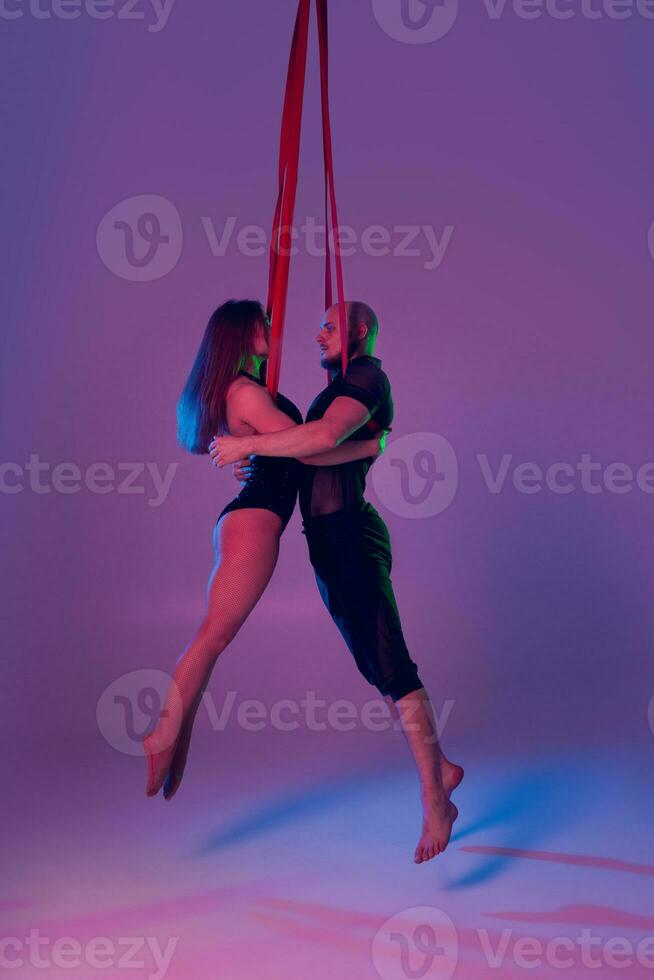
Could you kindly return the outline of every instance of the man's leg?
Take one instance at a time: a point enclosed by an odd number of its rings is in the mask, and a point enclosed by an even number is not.
[[[370,684],[374,685],[392,706],[413,756],[420,780],[423,815],[422,833],[413,858],[418,863],[429,860],[444,851],[450,839],[452,824],[458,813],[445,788],[439,741],[434,717],[428,697],[399,633],[399,619],[392,615],[393,606],[388,602],[389,585],[380,572],[372,583],[364,567],[351,560],[338,579],[327,582],[323,577],[325,571],[315,573],[322,597],[351,652],[360,671]],[[446,776],[452,789],[462,779],[462,770],[457,780],[453,773]],[[353,580],[350,576],[353,567],[358,573]]]
[[[451,762],[446,756],[442,748],[439,735],[437,743],[438,747],[438,759],[443,787],[448,798],[461,782],[465,773],[462,767]],[[396,703],[388,694],[385,699],[391,714],[397,724],[401,724],[401,715]],[[438,734],[438,728],[436,720],[433,716],[433,711],[426,688],[419,689],[427,703],[426,708],[431,715],[431,724]],[[406,696],[411,698],[414,692]],[[414,707],[409,710],[416,710]]]
[[[415,760],[421,783],[424,818],[423,832],[414,859],[419,863],[440,853],[447,845],[457,810],[449,801],[449,793],[461,780],[464,771],[442,759],[433,711],[405,643],[390,578],[391,558],[387,529],[377,513],[360,524],[330,514],[330,520],[314,521],[307,533],[310,554],[321,596],[354,657],[360,671],[390,702],[399,721]]]
[[[414,758],[421,783],[421,798],[423,810],[423,831],[415,851],[414,860],[418,863],[429,860],[446,849],[450,837],[452,824],[458,815],[458,810],[449,799],[450,793],[463,779],[463,769],[449,763],[441,753],[436,722],[428,695],[424,688],[420,688],[393,702],[392,698],[386,698],[397,716]]]

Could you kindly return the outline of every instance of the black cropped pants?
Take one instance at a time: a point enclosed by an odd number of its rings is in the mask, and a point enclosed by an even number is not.
[[[411,658],[405,642],[391,580],[392,557],[390,540],[386,524],[372,505],[365,501],[361,511],[340,510],[334,513],[304,518],[302,533],[306,535],[310,558],[320,593],[327,608],[353,656],[360,673],[385,696],[390,695],[394,702],[422,686],[416,665]]]

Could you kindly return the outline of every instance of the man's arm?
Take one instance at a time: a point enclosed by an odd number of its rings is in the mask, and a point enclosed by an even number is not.
[[[384,453],[388,430],[380,430],[379,434],[374,438],[362,440],[354,440],[342,443],[334,449],[315,455],[299,457],[299,461],[307,465],[319,466],[333,466],[369,458],[375,459]]]
[[[297,427],[292,431],[259,434],[251,437],[252,445],[251,452],[265,456],[307,456],[333,450],[370,419],[370,412],[362,403],[349,397],[339,396],[330,405],[323,418]]]
[[[226,465],[251,454],[264,456],[300,458],[333,450],[368,421],[372,414],[359,400],[345,396],[338,396],[332,403],[322,419],[278,431],[236,438],[225,436],[214,440],[211,445],[210,454],[213,462],[220,466]]]

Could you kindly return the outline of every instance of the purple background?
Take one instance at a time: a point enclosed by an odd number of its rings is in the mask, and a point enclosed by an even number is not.
[[[403,45],[379,28],[368,2],[331,4],[333,120],[340,219],[358,229],[416,223],[455,229],[441,268],[425,270],[427,256],[378,258],[358,253],[345,260],[347,293],[374,305],[381,325],[377,351],[393,383],[396,411],[394,438],[416,432],[439,432],[454,446],[460,467],[457,497],[442,514],[413,521],[387,510],[370,487],[369,497],[388,522],[395,550],[394,582],[409,644],[436,705],[455,700],[448,736],[458,743],[650,743],[647,709],[652,689],[652,495],[635,488],[629,494],[520,494],[509,484],[499,496],[487,492],[475,454],[486,453],[494,469],[507,452],[518,462],[578,462],[584,451],[604,466],[621,460],[635,468],[652,460],[651,327],[654,269],[647,234],[654,216],[650,62],[654,24],[635,14],[630,20],[523,20],[510,11],[493,21],[480,4],[466,4],[449,36],[429,45]],[[227,297],[265,297],[267,259],[244,256],[232,243],[224,257],[212,256],[201,219],[211,217],[219,233],[226,219],[270,227],[282,90],[294,2],[177,3],[164,30],[153,34],[142,21],[38,20],[29,15],[2,23],[5,230],[2,459],[23,465],[33,452],[49,464],[148,461],[179,466],[165,504],[149,508],[146,495],[3,493],[5,696],[0,722],[6,733],[45,745],[52,734],[97,735],[95,702],[109,682],[138,667],[169,670],[199,621],[212,559],[210,532],[216,516],[235,491],[231,475],[179,450],[175,437],[175,404],[211,310]],[[211,686],[269,702],[313,689],[325,697],[368,698],[374,694],[356,672],[316,593],[297,512],[284,538],[278,571],[259,606],[224,658]],[[181,214],[184,234],[182,257],[169,274],[152,282],[129,282],[107,269],[96,249],[97,226],[115,203],[143,193],[164,196]],[[304,410],[324,382],[314,338],[322,311],[322,260],[300,252],[293,264],[281,389]],[[321,215],[322,174],[317,75],[310,58],[297,219]]]
[[[523,19],[509,9],[493,20],[482,3],[465,0],[450,33],[432,44],[404,44],[381,29],[369,0],[331,0],[333,125],[340,219],[356,229],[416,224],[455,229],[440,268],[425,269],[431,254],[346,257],[346,292],[375,306],[381,323],[377,352],[393,383],[396,419],[386,456],[372,469],[368,495],[390,527],[395,557],[393,576],[407,640],[439,714],[448,705],[445,746],[466,768],[456,834],[445,856],[418,868],[411,863],[421,821],[415,774],[400,732],[245,730],[233,714],[223,731],[201,710],[184,786],[172,805],[145,799],[140,739],[149,721],[134,671],[170,671],[200,620],[212,560],[211,529],[237,488],[231,476],[176,445],[175,406],[211,311],[228,297],[265,297],[268,258],[246,256],[232,242],[223,257],[212,255],[202,221],[270,227],[275,192],[279,120],[295,0],[178,0],[161,32],[141,20],[39,19],[23,4],[23,18],[0,21],[3,73],[3,330],[0,425],[5,484],[14,484],[32,454],[49,466],[137,463],[177,467],[166,502],[155,508],[150,478],[136,481],[144,493],[1,492],[4,790],[0,939],[40,926],[51,937],[181,936],[168,980],[378,978],[370,943],[385,919],[417,905],[446,909],[459,930],[461,961],[455,980],[487,980],[474,926],[523,935],[573,935],[590,926],[607,938],[652,933],[651,676],[653,629],[652,493],[602,493],[519,493],[509,477],[501,494],[488,492],[477,460],[577,464],[585,452],[603,467],[652,463],[652,326],[654,222],[651,58],[654,20],[609,18]],[[218,713],[228,692],[273,707],[280,698],[366,701],[377,696],[357,672],[316,591],[297,512],[283,539],[278,569],[264,597],[218,665],[209,690]],[[281,388],[304,412],[325,381],[314,339],[322,313],[322,260],[301,249],[293,264]],[[126,277],[125,239],[111,233],[112,208],[142,195],[162,196],[179,212],[183,234],[163,226],[182,254],[167,274],[142,283]],[[398,456],[409,466],[429,441],[421,432],[448,439],[458,459],[458,492],[442,513],[418,520],[398,494]],[[296,223],[322,215],[322,159],[313,37]],[[379,0],[378,9],[397,14],[400,0]],[[128,732],[125,698],[136,722]]]

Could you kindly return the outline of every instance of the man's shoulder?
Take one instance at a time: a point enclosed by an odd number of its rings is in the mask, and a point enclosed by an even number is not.
[[[344,382],[359,383],[363,381],[367,381],[376,385],[390,384],[388,377],[382,367],[381,359],[372,355],[360,355],[349,362],[344,378]]]
[[[386,404],[392,400],[392,392],[389,378],[382,368],[380,359],[369,355],[354,358],[349,364],[345,375],[342,381],[344,394],[350,389],[354,397],[356,392],[366,392],[369,402],[377,405]]]

